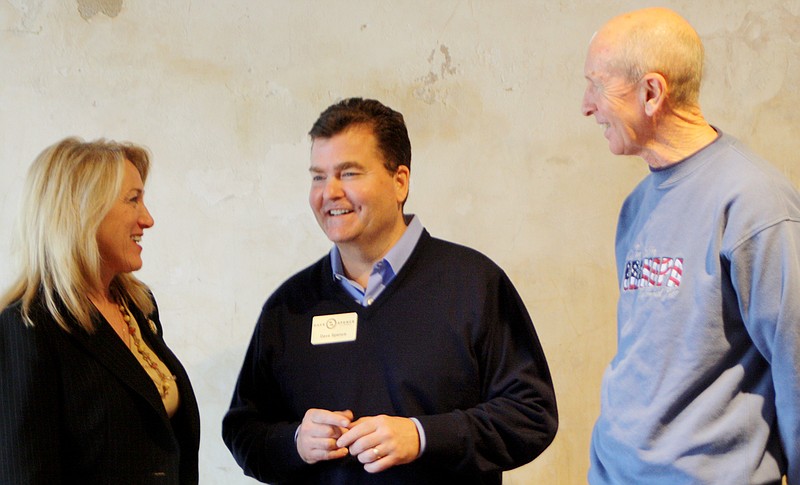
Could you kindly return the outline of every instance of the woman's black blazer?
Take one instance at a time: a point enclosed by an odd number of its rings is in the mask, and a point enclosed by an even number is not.
[[[96,319],[96,332],[89,334],[75,326],[71,334],[63,331],[42,307],[41,302],[32,309],[33,327],[26,326],[22,321],[19,302],[7,308],[0,315],[0,483],[17,485],[42,484],[185,485],[198,483],[199,414],[196,400],[186,371],[164,342],[157,309],[149,318],[155,323],[156,332],[137,308],[129,308],[139,324],[142,337],[174,374],[180,395],[180,408],[172,419],[168,418],[156,386],[131,352],[101,316]]]

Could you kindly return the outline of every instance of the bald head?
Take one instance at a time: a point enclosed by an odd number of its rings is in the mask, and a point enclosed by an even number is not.
[[[668,82],[668,101],[676,107],[695,107],[699,105],[699,94],[703,68],[703,46],[698,34],[685,19],[673,11],[665,8],[648,8],[623,14],[612,19],[601,28],[594,36],[590,47],[590,53],[601,54],[607,61],[607,68],[623,76],[631,83],[637,82],[646,74],[652,72],[661,74]]]

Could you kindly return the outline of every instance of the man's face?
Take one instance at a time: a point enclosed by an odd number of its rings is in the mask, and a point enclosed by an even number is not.
[[[402,204],[408,193],[409,170],[401,165],[395,173],[391,173],[384,167],[384,160],[371,129],[364,126],[354,126],[330,138],[318,138],[313,141],[310,171],[312,180],[309,198],[310,205],[320,226],[330,240],[341,249],[352,248],[369,255],[386,253],[403,233],[405,226],[402,214]]]
[[[639,155],[643,147],[643,141],[640,133],[644,115],[638,94],[638,84],[632,84],[620,73],[610,68],[611,50],[596,38],[590,47],[585,64],[585,75],[587,82],[582,104],[582,111],[585,116],[595,116],[596,121],[605,127],[604,135],[608,139],[610,152],[619,155]]]

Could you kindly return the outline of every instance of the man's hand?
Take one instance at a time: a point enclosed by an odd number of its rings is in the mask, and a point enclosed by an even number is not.
[[[407,464],[415,460],[419,456],[420,443],[418,431],[414,422],[409,418],[380,415],[379,416],[363,417],[353,422],[337,441],[336,446],[346,449],[362,463],[367,472],[374,473],[382,471],[397,465]]]
[[[307,411],[298,430],[296,444],[299,455],[307,463],[312,464],[321,461],[338,459],[345,457],[348,453],[347,447],[337,445],[337,440],[347,431],[353,420],[353,414],[350,410],[340,411],[331,411],[311,408]]]

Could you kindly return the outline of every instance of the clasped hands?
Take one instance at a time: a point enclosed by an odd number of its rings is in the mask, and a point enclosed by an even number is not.
[[[352,411],[331,411],[320,409],[308,409],[298,430],[296,444],[301,458],[307,463],[312,464],[322,461],[340,459],[349,454],[357,458],[367,472],[376,473],[398,465],[409,463],[415,460],[419,454],[419,434],[415,424],[410,418],[381,415],[362,417],[355,421]]]

